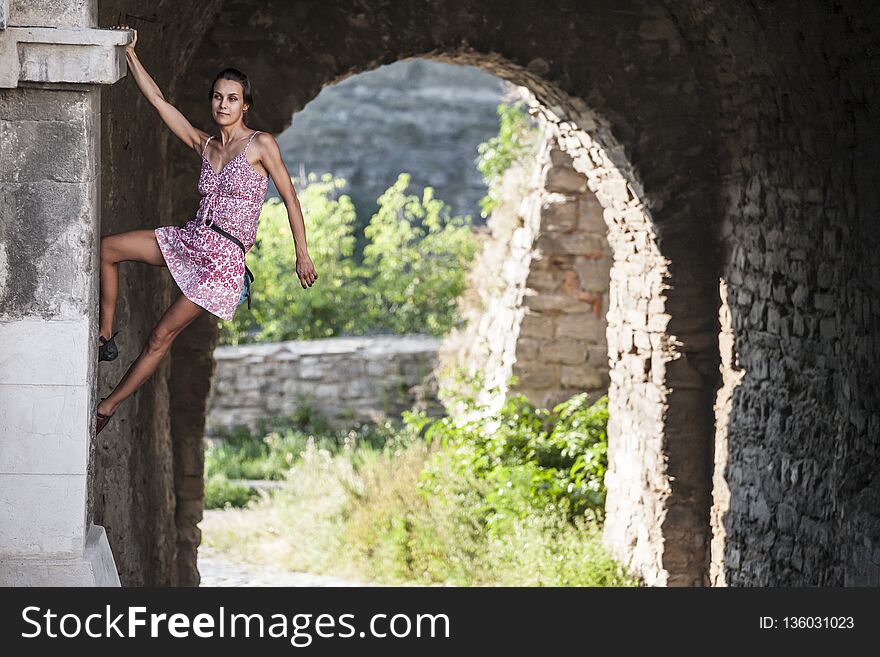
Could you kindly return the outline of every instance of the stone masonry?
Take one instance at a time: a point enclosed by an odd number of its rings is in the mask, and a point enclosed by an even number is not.
[[[602,209],[593,193],[587,189],[587,177],[574,169],[570,155],[561,150],[551,128],[540,119],[532,154],[513,164],[500,183],[500,202],[487,223],[488,232],[468,278],[468,288],[459,309],[467,323],[464,329],[453,329],[442,344],[439,371],[441,389],[456,390],[455,369],[460,368],[469,376],[481,375],[483,384],[478,397],[489,412],[498,409],[508,391],[508,377],[517,376],[511,390],[525,395],[533,403],[546,409],[578,393],[587,392],[594,400],[608,391],[608,350],[605,338],[611,256]],[[451,394],[443,394],[444,402],[452,403]]]
[[[435,365],[438,339],[428,336],[397,336],[342,337],[250,345],[220,346],[214,352],[217,368],[208,404],[207,429],[210,435],[244,426],[252,430],[257,428],[260,420],[282,419],[291,415],[304,402],[325,416],[333,428],[343,429],[362,422],[379,423],[415,406],[437,416],[443,410],[430,389],[430,376]]]
[[[93,1],[28,3],[0,1],[0,346],[0,569],[0,586],[38,585],[117,586],[121,583],[103,522],[93,523],[89,495],[95,447],[89,436],[94,424],[97,326],[97,281],[95,277],[100,220],[101,151],[102,109],[99,85],[113,83],[126,73],[122,46],[130,41],[130,34],[95,29],[96,5]]]
[[[876,468],[880,430],[880,201],[874,168],[880,152],[877,57],[872,57],[880,22],[876,3],[607,0],[503,3],[470,0],[412,3],[343,0],[267,3],[256,0],[207,0],[195,3],[158,3],[156,14],[130,20],[139,30],[139,55],[165,94],[197,127],[214,132],[205,95],[216,71],[233,64],[251,74],[258,100],[248,125],[277,134],[327,85],[408,57],[476,67],[531,90],[559,145],[602,208],[612,259],[606,312],[610,410],[606,543],[631,568],[655,585],[831,585],[880,583],[880,478]],[[136,0],[14,0],[0,3],[0,140],[3,345],[13,363],[45,344],[67,345],[72,362],[54,360],[3,374],[3,427],[17,447],[0,471],[4,495],[39,509],[70,503],[60,515],[4,518],[0,544],[21,556],[39,544],[83,557],[91,524],[104,527],[123,584],[186,585],[198,583],[196,552],[202,495],[201,456],[217,333],[216,318],[205,315],[178,338],[168,362],[123,407],[93,448],[88,440],[92,402],[118,381],[177,292],[166,270],[127,263],[120,268],[120,359],[97,371],[84,357],[95,344],[98,236],[108,233],[182,223],[196,212],[198,157],[174,137],[134,86],[114,66],[120,45],[100,31],[122,15],[145,16]],[[93,42],[70,45],[68,27],[82,27]],[[62,465],[45,463],[58,444],[72,450]],[[61,433],[47,427],[62,411],[75,422]],[[87,68],[66,66],[88,50],[97,53]],[[58,395],[72,395],[71,403],[46,410]],[[39,415],[28,404],[43,399]]]
[[[609,381],[608,347],[606,341],[606,316],[609,306],[609,283],[611,256],[603,210],[594,193],[587,188],[587,177],[574,169],[571,157],[559,147],[558,141],[552,137],[545,142],[537,160],[540,167],[541,192],[533,197],[538,206],[539,220],[537,238],[531,249],[531,259],[523,302],[526,311],[519,329],[513,373],[520,381],[515,388],[544,407],[550,407],[578,393],[587,392],[593,400],[607,392]]]

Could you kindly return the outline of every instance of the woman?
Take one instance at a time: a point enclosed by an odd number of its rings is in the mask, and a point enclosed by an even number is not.
[[[221,135],[218,139],[195,127],[167,100],[134,53],[138,33],[134,31],[134,39],[125,49],[128,66],[137,85],[174,134],[202,157],[199,190],[202,196],[197,215],[183,227],[164,226],[151,230],[136,230],[102,237],[100,250],[101,262],[99,338],[99,360],[113,360],[118,353],[112,332],[118,289],[118,262],[133,261],[167,267],[182,293],[162,316],[139,355],[111,394],[96,407],[96,435],[104,428],[118,406],[152,375],[180,332],[206,310],[228,321],[244,297],[246,272],[244,253],[252,247],[270,174],[286,206],[295,243],[296,271],[303,288],[311,287],[318,277],[307,250],[304,221],[298,198],[273,135],[248,128],[243,120],[253,103],[250,81],[239,70],[227,69],[218,74],[210,92],[212,115]],[[116,25],[111,29],[129,29],[127,25]]]

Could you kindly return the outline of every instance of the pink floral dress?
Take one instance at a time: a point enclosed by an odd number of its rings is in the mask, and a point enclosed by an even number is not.
[[[183,294],[193,302],[226,321],[232,319],[244,287],[245,255],[236,243],[207,226],[206,220],[238,238],[249,252],[255,241],[259,219],[269,180],[257,172],[247,159],[246,154],[250,143],[259,131],[255,131],[242,152],[227,163],[219,172],[215,172],[204,154],[210,137],[206,141],[202,151],[202,163],[198,188],[201,198],[196,217],[182,226],[162,226],[153,230],[169,271]]]

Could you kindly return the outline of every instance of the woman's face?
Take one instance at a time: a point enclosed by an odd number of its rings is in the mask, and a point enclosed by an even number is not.
[[[232,125],[241,120],[248,106],[243,99],[243,85],[237,81],[221,79],[216,82],[213,89],[212,102],[212,113],[215,121],[219,126]]]

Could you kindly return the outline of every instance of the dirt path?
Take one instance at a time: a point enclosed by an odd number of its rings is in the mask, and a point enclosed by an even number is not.
[[[295,587],[340,586],[348,587],[373,586],[373,584],[351,581],[329,576],[287,571],[270,567],[232,561],[209,548],[203,546],[199,548],[198,567],[201,577],[201,587],[229,586],[234,587]]]

